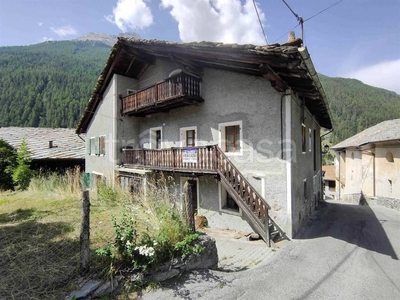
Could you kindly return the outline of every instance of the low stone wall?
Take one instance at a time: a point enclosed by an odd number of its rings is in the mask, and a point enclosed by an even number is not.
[[[391,198],[387,197],[381,197],[377,196],[376,199],[377,204],[383,206],[400,211],[400,199]]]
[[[218,266],[218,255],[217,250],[216,243],[215,239],[209,236],[201,234],[199,244],[206,248],[200,253],[194,254],[184,259],[176,259],[166,263],[159,267],[156,272],[146,275],[144,279],[149,281],[153,281],[160,282],[167,280],[180,275],[186,271],[197,269],[216,269]]]
[[[344,194],[340,200],[340,201],[351,204],[358,205],[359,205],[363,198],[361,193],[355,193],[353,194]]]

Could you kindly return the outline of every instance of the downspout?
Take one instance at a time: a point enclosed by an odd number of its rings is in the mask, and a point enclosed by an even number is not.
[[[284,160],[284,149],[283,142],[284,138],[283,133],[283,100],[286,96],[290,96],[291,94],[291,92],[286,91],[281,97],[280,117],[281,127],[281,140],[280,138],[281,144],[281,159]]]

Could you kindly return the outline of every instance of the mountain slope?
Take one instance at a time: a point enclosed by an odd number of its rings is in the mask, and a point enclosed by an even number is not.
[[[13,47],[0,47],[0,126],[62,127],[75,128],[109,54],[110,46],[118,37],[91,33],[75,40],[50,42],[27,46]],[[326,92],[330,106],[333,120],[334,131],[330,138],[330,142],[334,144],[353,135],[366,128],[388,119],[400,118],[400,95],[386,90],[366,85],[356,79],[332,78],[319,74],[320,78]],[[137,37],[136,33],[130,36]]]
[[[110,50],[109,46],[102,43],[79,41],[53,41],[29,46],[11,47],[0,47],[0,126],[62,127],[75,127],[83,109],[93,89],[95,83],[104,65]]]
[[[377,124],[385,120],[400,118],[400,95],[387,90],[367,85],[356,79],[338,78],[329,77],[319,74],[319,76],[329,101],[333,122],[334,132],[330,139],[333,145],[367,128]]]

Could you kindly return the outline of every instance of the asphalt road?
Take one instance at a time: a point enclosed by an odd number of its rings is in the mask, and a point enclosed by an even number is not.
[[[227,273],[207,270],[191,272],[178,279],[163,285],[162,289],[144,294],[142,299],[275,299],[400,299],[400,212],[380,206],[361,206],[342,204],[332,201],[322,204],[296,239],[286,244],[259,267],[239,272]]]

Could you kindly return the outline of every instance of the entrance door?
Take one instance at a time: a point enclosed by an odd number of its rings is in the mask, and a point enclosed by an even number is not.
[[[195,180],[188,180],[189,196],[190,200],[192,204],[193,211],[196,215],[198,209],[197,188],[197,181]]]

